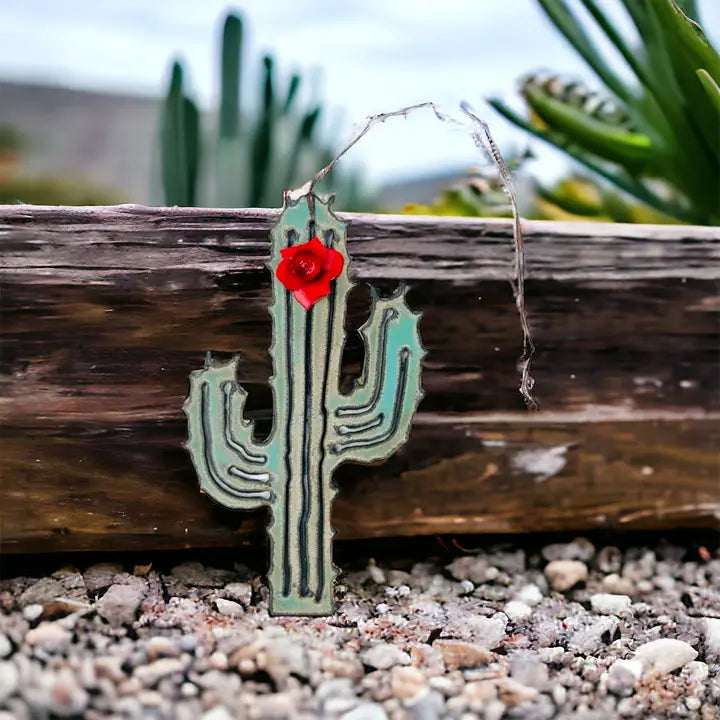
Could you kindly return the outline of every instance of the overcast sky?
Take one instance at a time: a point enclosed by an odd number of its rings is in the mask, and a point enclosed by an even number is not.
[[[530,70],[548,69],[596,82],[591,74],[549,25],[534,0],[259,0],[239,6],[247,16],[249,79],[259,74],[256,61],[260,51],[272,50],[281,69],[320,70],[320,90],[330,113],[342,111],[344,138],[349,136],[351,127],[367,115],[427,100],[438,102],[445,110],[455,110],[460,99],[467,99],[489,123],[501,146],[524,138],[485,104],[482,98],[497,93],[513,99],[517,78]],[[214,103],[217,84],[217,38],[220,20],[229,5],[223,0],[2,0],[0,7],[0,77],[57,83],[72,87],[147,94],[162,92],[170,59],[179,53],[186,61],[192,88],[207,107]],[[471,165],[478,159],[470,139],[460,130],[444,126],[424,112],[405,120],[394,120],[376,129],[352,152],[351,161],[362,163],[374,181]],[[717,46],[720,32],[720,0],[699,0],[704,25]],[[599,0],[603,8],[618,9],[618,0]],[[622,27],[630,27],[620,12]],[[543,166],[553,165],[546,154]]]

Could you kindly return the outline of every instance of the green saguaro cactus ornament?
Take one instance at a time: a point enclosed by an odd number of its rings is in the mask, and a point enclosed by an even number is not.
[[[190,374],[190,393],[184,405],[189,427],[188,449],[200,480],[201,489],[220,504],[240,511],[269,506],[273,517],[268,528],[271,552],[269,576],[271,613],[277,615],[326,615],[334,612],[331,505],[335,492],[332,473],[342,462],[370,463],[388,458],[406,441],[414,413],[421,398],[421,363],[424,353],[418,331],[419,315],[408,308],[402,288],[388,298],[381,298],[373,288],[371,317],[361,329],[365,347],[364,369],[352,392],[343,395],[338,388],[345,335],[346,298],[353,285],[348,276],[346,225],[331,212],[329,204],[310,193],[298,199],[287,193],[282,214],[272,233],[271,269],[273,296],[271,308],[273,335],[270,351],[275,375],[270,379],[274,400],[273,431],[263,443],[253,440],[253,424],[242,416],[246,392],[237,381],[239,356],[225,363],[208,358],[205,367]]]

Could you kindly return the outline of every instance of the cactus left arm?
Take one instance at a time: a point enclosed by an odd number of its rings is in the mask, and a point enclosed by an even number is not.
[[[361,330],[366,349],[363,374],[350,396],[339,395],[333,416],[328,450],[340,462],[346,461],[367,463],[387,458],[407,439],[413,415],[421,396],[420,381],[421,363],[425,352],[420,342],[418,327],[419,315],[410,311],[405,302],[403,289],[386,300],[375,296],[371,316]]]
[[[246,393],[238,384],[235,378],[239,358],[235,356],[231,361],[225,363],[208,360],[204,369],[191,373],[191,391],[184,407],[189,422],[189,438],[188,443],[203,491],[222,504],[237,509],[249,510],[269,503],[273,497],[267,454],[262,446],[257,446],[252,437],[252,423],[243,418],[243,409]]]

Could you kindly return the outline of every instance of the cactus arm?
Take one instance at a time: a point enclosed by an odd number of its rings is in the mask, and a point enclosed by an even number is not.
[[[366,350],[366,358],[362,375],[354,391],[348,396],[341,396],[334,412],[332,433],[327,450],[339,461],[370,462],[385,459],[407,440],[413,415],[422,396],[420,385],[421,362],[425,352],[420,342],[418,330],[419,315],[409,310],[404,299],[404,290],[402,287],[394,296],[382,300],[373,292],[373,308],[370,319],[361,330]]]
[[[243,418],[243,407],[246,394],[235,382],[238,359],[237,355],[226,364],[207,359],[205,368],[190,375],[190,393],[183,408],[188,419],[189,433],[187,447],[191,454],[200,481],[201,489],[218,502],[235,509],[249,510],[269,504],[274,498],[268,466],[268,455],[252,440],[252,424]]]

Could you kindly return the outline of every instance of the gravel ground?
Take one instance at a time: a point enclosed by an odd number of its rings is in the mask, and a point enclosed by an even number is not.
[[[41,578],[15,577],[0,582],[0,720],[53,717],[228,720],[232,718],[341,718],[345,720],[432,720],[438,718],[609,720],[613,718],[720,718],[720,553],[701,547],[596,548],[586,538],[529,549],[501,545],[415,564],[381,560],[346,572],[340,579],[337,614],[330,618],[269,618],[267,611],[267,590],[260,577],[244,565],[216,568],[188,561],[166,570],[104,563],[81,568],[68,567]]]

